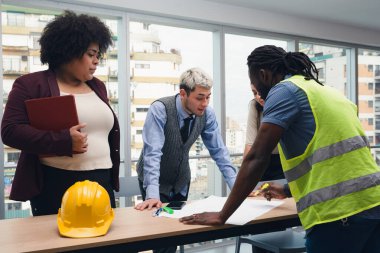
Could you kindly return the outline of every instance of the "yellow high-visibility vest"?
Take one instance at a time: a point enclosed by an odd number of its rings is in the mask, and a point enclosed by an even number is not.
[[[380,169],[376,164],[370,152],[368,142],[363,129],[357,116],[357,107],[334,88],[320,85],[315,80],[305,80],[304,76],[296,75],[285,80],[293,83],[306,93],[315,121],[316,127],[314,135],[303,154],[287,160],[280,144],[279,149],[282,166],[292,194],[296,202],[298,213],[303,226],[306,230],[317,224],[325,223],[341,219],[371,208],[380,204]]]

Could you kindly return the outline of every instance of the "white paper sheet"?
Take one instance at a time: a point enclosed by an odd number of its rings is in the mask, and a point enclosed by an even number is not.
[[[259,216],[265,213],[282,204],[284,201],[275,200],[269,201],[265,200],[261,200],[253,198],[247,198],[241,205],[226,222],[228,224],[239,225],[243,225],[249,222]],[[179,218],[197,213],[208,212],[220,211],[227,199],[227,197],[208,196],[208,198],[200,200],[188,202],[181,210],[174,210],[174,214],[169,214],[165,212],[161,212],[160,216],[163,217],[175,218]]]

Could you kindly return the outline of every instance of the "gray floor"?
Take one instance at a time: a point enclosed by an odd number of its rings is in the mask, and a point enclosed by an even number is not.
[[[236,241],[235,238],[227,238],[225,239],[217,240],[198,243],[187,245],[184,246],[185,251],[184,253],[235,253],[235,245]],[[242,243],[240,247],[240,253],[252,253],[252,246],[247,243]],[[297,238],[299,238],[298,232],[302,235],[302,239],[304,235],[304,231],[302,227],[295,227],[287,229],[293,231],[292,236],[294,232],[297,232]],[[292,243],[296,242],[297,243],[301,242],[301,239],[296,239],[295,241],[291,240],[289,241]],[[144,251],[144,253],[150,253],[153,251]],[[176,253],[180,253],[179,246]],[[290,237],[285,237],[288,238]]]
[[[234,253],[235,251],[235,240],[233,239],[228,239],[226,240],[220,240],[214,243],[215,242],[209,242],[199,243],[191,245],[185,245],[185,253]],[[241,244],[240,251],[242,253],[252,253],[251,246],[247,244]],[[143,252],[139,252],[142,253],[150,253],[153,251],[145,251]],[[178,253],[180,253],[179,248],[179,246],[177,252]]]
[[[230,244],[228,245],[214,245],[214,247],[212,248],[204,248],[200,247],[188,249],[188,248],[185,249],[185,253],[234,253],[235,251],[235,244]],[[245,244],[241,244],[240,251],[242,253],[251,253],[252,251],[251,245]],[[144,253],[150,253],[153,251],[144,251]],[[178,251],[177,249],[177,253],[180,253],[179,249]]]
[[[195,249],[191,249],[185,250],[185,253],[195,253],[193,252],[202,253],[234,253],[235,251],[235,245],[233,242],[232,244],[222,245],[214,245],[214,247],[213,248],[205,249],[199,249],[201,248]],[[240,248],[240,252],[243,253],[251,253],[252,251],[252,249],[250,245],[246,244],[242,244]]]
[[[234,237],[226,239],[190,245],[185,245],[185,253],[191,253],[195,252],[204,253],[235,253],[235,245],[236,241]],[[305,232],[302,227],[294,227],[292,228],[288,228],[287,231],[279,232],[281,237],[273,237],[274,242],[276,242],[280,244],[289,246],[294,245],[298,245],[302,244],[303,246],[304,240]],[[240,250],[241,253],[252,253],[252,248],[251,244],[245,243],[241,243]],[[287,234],[282,234],[284,232]],[[179,253],[179,250],[176,252]]]

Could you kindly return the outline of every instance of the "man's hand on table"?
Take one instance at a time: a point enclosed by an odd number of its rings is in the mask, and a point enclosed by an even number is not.
[[[146,209],[150,210],[154,207],[161,208],[162,204],[162,203],[159,199],[155,199],[154,198],[146,200],[145,201],[135,206],[135,209],[139,210],[143,211],[142,210]]]

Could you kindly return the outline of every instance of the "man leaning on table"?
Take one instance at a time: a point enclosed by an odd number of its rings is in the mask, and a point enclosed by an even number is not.
[[[187,200],[190,183],[189,151],[195,140],[200,136],[223,175],[228,186],[232,189],[236,176],[236,171],[230,161],[228,151],[222,139],[214,111],[208,106],[211,95],[212,80],[204,71],[198,68],[193,68],[184,72],[180,78],[180,89],[177,95],[161,98],[152,103],[147,114],[143,130],[143,138],[144,146],[138,162],[137,169],[141,192],[145,201],[135,206],[136,209],[141,210],[154,207],[161,207],[162,203],[173,201],[183,201]],[[188,125],[188,129],[184,129]]]
[[[200,135],[211,156],[216,163],[230,189],[232,188],[236,178],[236,171],[229,158],[229,153],[222,139],[214,111],[208,106],[211,95],[212,80],[204,71],[198,68],[193,68],[184,72],[180,78],[180,89],[177,95],[161,98],[153,102],[149,109],[143,130],[143,138],[144,146],[138,162],[137,169],[141,192],[143,197],[143,202],[134,207],[139,210],[150,209],[154,207],[161,207],[162,203],[173,201],[187,201],[191,177],[189,163],[189,150]],[[176,247],[157,250],[153,252],[175,252]]]

